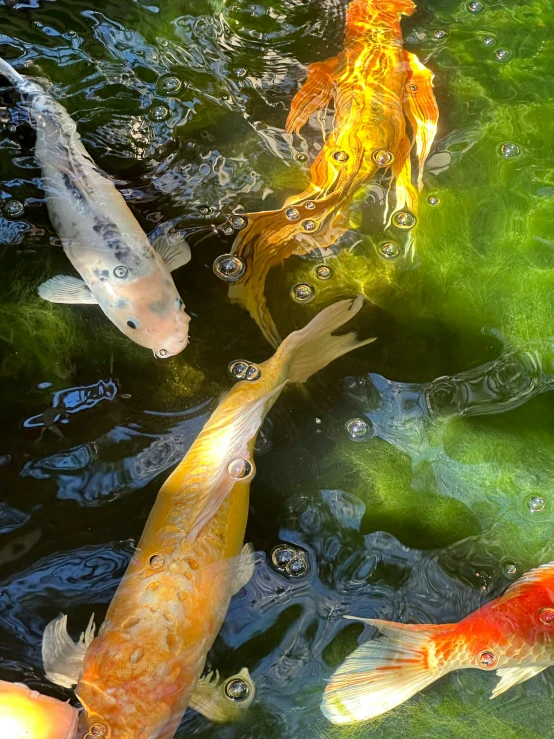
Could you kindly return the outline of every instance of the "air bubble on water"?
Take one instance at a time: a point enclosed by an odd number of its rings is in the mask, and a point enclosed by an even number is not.
[[[491,46],[495,44],[496,40],[494,36],[488,35],[484,37],[483,38],[483,44],[486,46]]]
[[[382,167],[387,167],[391,165],[394,160],[394,155],[392,152],[382,149],[373,152],[371,156],[373,161],[377,166]]]
[[[344,151],[341,150],[339,151],[334,152],[333,157],[337,162],[343,163],[347,161],[348,161],[349,157],[348,153]]]
[[[304,207],[308,210],[314,210],[316,207],[316,203],[312,201],[307,201],[304,203]]]
[[[401,251],[399,246],[393,242],[384,242],[378,246],[379,253],[384,259],[391,260],[396,258],[400,255]]]
[[[286,218],[291,221],[295,221],[299,219],[300,219],[301,215],[300,211],[296,208],[295,207],[291,207],[286,209],[285,214]]]
[[[235,360],[228,365],[228,370],[232,377],[239,379],[245,379],[249,366],[249,362],[242,360]]]
[[[441,39],[445,38],[448,34],[448,32],[442,29],[438,29],[434,31],[433,35],[435,39]]]
[[[407,91],[413,93],[417,92],[418,90],[418,86],[414,83],[409,83],[406,87]]]
[[[415,215],[408,211],[397,211],[392,218],[392,224],[398,228],[405,230],[408,230],[414,227],[417,223],[417,219]]]
[[[332,278],[333,274],[332,270],[329,266],[325,265],[318,265],[314,270],[315,275],[319,280],[326,281]]]
[[[235,76],[240,77],[238,78],[243,78],[247,76],[247,70],[243,67],[235,67],[234,72]]]
[[[351,440],[358,442],[364,441],[368,439],[373,435],[372,428],[369,422],[361,418],[355,418],[348,421],[345,425],[345,429]]]
[[[279,545],[272,550],[271,555],[271,559],[273,564],[277,569],[284,570],[286,566],[296,555],[296,550],[288,545]]]
[[[517,566],[514,562],[510,561],[503,562],[503,568],[504,574],[508,577],[513,578],[518,574],[518,570]]]
[[[516,144],[512,142],[504,142],[499,148],[499,152],[502,157],[507,159],[512,158],[516,158],[520,156],[521,152],[520,147]]]
[[[483,12],[484,8],[484,4],[478,0],[471,0],[471,2],[469,2],[467,6],[469,11],[473,13],[479,13]]]
[[[165,120],[169,117],[170,113],[169,109],[163,105],[157,105],[150,109],[149,115],[151,119],[156,122],[160,122]]]
[[[201,214],[207,216],[212,214],[213,213],[213,209],[209,206],[205,205],[201,205],[198,210]]]
[[[247,459],[239,458],[232,461],[228,466],[228,472],[233,478],[242,480],[250,476],[253,468],[251,464]]]
[[[554,625],[554,608],[550,607],[544,607],[539,610],[539,618],[542,623],[546,625],[550,626]]]
[[[293,299],[297,302],[306,303],[311,301],[315,296],[315,290],[313,286],[307,283],[297,283],[291,290],[291,295]]]
[[[246,266],[244,262],[240,257],[230,254],[223,254],[216,258],[213,265],[214,273],[221,279],[228,282],[233,282],[239,280],[244,274],[246,270]]]
[[[245,228],[247,226],[248,222],[246,218],[239,215],[235,215],[230,217],[229,222],[232,227],[236,230],[240,230]]]
[[[250,382],[257,381],[262,375],[262,371],[257,365],[250,363],[246,372],[245,379]]]
[[[428,203],[433,206],[436,206],[440,204],[440,199],[438,196],[432,195],[428,197]]]
[[[248,684],[242,678],[231,678],[225,685],[225,695],[231,700],[235,702],[240,702],[246,700],[250,694],[250,690]]]
[[[502,62],[506,62],[507,61],[511,58],[512,54],[510,50],[503,48],[501,48],[496,50],[495,55],[498,61]]]
[[[297,153],[295,159],[296,157],[296,160],[302,163],[306,162],[308,158],[308,156],[304,153]]]
[[[489,669],[495,666],[497,662],[497,658],[494,652],[487,650],[483,650],[478,656],[477,660],[480,666],[484,668]]]
[[[181,90],[183,84],[181,80],[175,76],[171,75],[169,76],[163,77],[158,80],[158,89],[163,93],[170,95],[175,94]]]
[[[537,496],[533,496],[528,499],[527,503],[529,511],[532,513],[542,512],[545,509],[546,503],[543,497]]]
[[[302,222],[302,227],[305,231],[310,232],[316,231],[318,227],[316,221],[309,219],[306,220]]]
[[[8,200],[4,205],[3,209],[5,214],[12,217],[16,217],[22,215],[24,211],[24,205],[20,201],[14,200]]]
[[[288,575],[292,577],[299,577],[307,573],[309,566],[305,554],[302,552],[296,556],[286,565],[285,570]]]
[[[221,226],[220,230],[224,235],[228,236],[233,235],[235,231],[231,224],[227,223],[222,226]]]
[[[160,569],[164,564],[164,560],[163,556],[157,554],[150,557],[149,562],[150,566],[154,569]]]

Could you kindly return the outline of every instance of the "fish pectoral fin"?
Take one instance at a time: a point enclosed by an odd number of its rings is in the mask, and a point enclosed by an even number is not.
[[[255,695],[255,686],[246,667],[237,674],[220,682],[218,671],[212,672],[199,679],[188,706],[214,722],[220,723],[236,721],[242,717],[245,711],[253,702]],[[231,685],[244,697],[240,698],[227,692]]]
[[[235,574],[232,593],[235,594],[250,581],[254,573],[255,561],[255,556],[252,544],[246,544],[243,548],[239,560],[237,570]]]
[[[497,676],[501,678],[495,687],[490,697],[491,700],[495,698],[517,684],[524,682],[539,674],[547,668],[547,666],[542,666],[538,666],[507,668],[501,668],[496,671]]]
[[[166,232],[161,235],[153,239],[151,243],[156,252],[161,256],[170,271],[173,271],[187,264],[191,258],[191,253],[189,245],[181,232],[166,233]]]
[[[94,638],[95,629],[94,620],[94,613],[90,619],[86,630],[76,644],[69,635],[67,629],[67,616],[61,614],[46,626],[42,641],[42,656],[44,669],[47,677],[53,683],[69,688],[78,683],[84,657],[88,647]]]
[[[54,303],[77,304],[97,304],[97,301],[90,289],[82,279],[68,275],[58,275],[41,284],[38,288],[39,295],[44,299]]]
[[[315,111],[325,109],[331,100],[334,82],[333,78],[338,62],[338,58],[334,57],[324,62],[316,62],[309,65],[307,79],[292,101],[291,108],[285,127],[287,133],[298,133]]]

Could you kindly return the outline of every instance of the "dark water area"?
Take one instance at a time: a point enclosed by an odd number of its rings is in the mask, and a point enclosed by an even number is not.
[[[496,597],[526,570],[553,559],[554,467],[554,300],[554,8],[549,0],[484,2],[478,14],[456,0],[420,0],[416,14],[403,20],[405,44],[433,71],[441,119],[426,171],[414,252],[388,261],[379,250],[383,229],[377,180],[357,208],[352,228],[329,258],[293,256],[268,275],[267,302],[282,336],[302,325],[329,303],[364,292],[367,300],[356,328],[378,341],[335,362],[302,387],[288,387],[261,427],[246,539],[255,546],[255,575],[234,599],[207,663],[226,677],[247,666],[257,686],[256,700],[240,724],[216,725],[190,710],[176,736],[221,739],[387,737],[539,739],[552,736],[552,670],[488,701],[496,679],[473,669],[452,673],[382,719],[342,728],[329,724],[318,709],[327,679],[351,650],[376,633],[344,615],[418,623],[455,622]],[[164,362],[122,336],[96,306],[55,306],[40,299],[35,288],[50,276],[73,273],[47,212],[40,169],[33,155],[34,131],[17,93],[6,84],[0,95],[0,679],[24,682],[44,693],[76,703],[72,692],[48,683],[42,668],[40,645],[44,626],[61,612],[68,614],[71,633],[76,639],[94,611],[100,623],[137,543],[158,489],[202,428],[220,395],[234,383],[227,366],[238,358],[261,362],[274,352],[246,311],[227,299],[227,286],[213,275],[213,260],[230,249],[235,235],[221,230],[229,215],[274,209],[309,183],[309,166],[321,148],[321,127],[312,121],[299,137],[283,131],[290,105],[310,63],[327,59],[342,48],[347,0],[166,0],[23,0],[0,3],[0,55],[43,84],[69,111],[93,160],[111,176],[147,235],[168,223],[187,234],[193,259],[173,276],[191,319],[189,347]],[[304,553],[306,566],[291,574],[274,565],[274,549],[283,544]],[[293,300],[290,288],[301,281],[315,286],[316,299],[304,305]],[[319,282],[313,269],[324,262],[333,268],[333,279]]]

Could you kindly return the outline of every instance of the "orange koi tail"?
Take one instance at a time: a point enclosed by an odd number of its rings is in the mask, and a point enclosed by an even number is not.
[[[454,632],[456,625],[405,625],[374,619],[356,619],[377,627],[385,638],[372,640],[357,648],[334,673],[325,691],[321,706],[322,713],[334,724],[345,724],[374,718],[401,704],[451,669],[437,658],[435,644],[437,634],[448,637],[449,632]]]

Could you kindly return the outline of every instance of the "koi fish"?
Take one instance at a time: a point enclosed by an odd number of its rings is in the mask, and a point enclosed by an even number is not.
[[[0,736],[4,739],[67,739],[73,739],[77,730],[78,718],[78,711],[68,704],[51,697],[42,695],[22,684],[0,681]]]
[[[306,191],[287,199],[282,209],[251,214],[247,216],[248,225],[239,234],[230,253],[241,262],[240,274],[229,275],[229,298],[247,309],[269,341],[276,346],[281,340],[267,308],[264,287],[269,270],[292,255],[329,247],[350,228],[349,208],[355,194],[380,172],[390,169],[391,185],[395,182],[395,217],[400,218],[401,228],[410,228],[417,220],[418,192],[412,182],[411,151],[415,144],[418,161],[418,190],[422,189],[423,169],[436,133],[439,114],[433,91],[433,74],[412,54],[404,50],[400,20],[402,15],[411,15],[417,6],[410,0],[353,0],[348,8],[344,49],[338,57],[309,65],[307,81],[294,98],[286,125],[286,132],[298,133],[314,112],[326,109],[334,97],[335,125],[310,170],[311,181]],[[411,137],[407,130],[407,121],[411,129]]]
[[[344,724],[374,718],[396,707],[439,678],[454,670],[472,668],[495,672],[500,679],[492,691],[493,699],[510,688],[535,676],[554,664],[554,561],[529,572],[508,588],[504,595],[479,609],[456,624],[432,625],[407,625],[375,619],[355,618],[377,628],[385,637],[367,643],[356,649],[334,674],[326,688],[321,706],[323,714],[334,724]]]
[[[22,76],[7,62],[0,58],[0,72],[20,93],[37,126],[35,155],[41,167],[50,219],[62,242],[65,253],[83,279],[72,276],[56,276],[43,283],[38,290],[41,297],[52,302],[74,304],[97,304],[117,328],[139,345],[152,349],[156,357],[169,357],[182,351],[188,343],[188,325],[190,321],[170,273],[190,261],[190,249],[179,234],[162,234],[153,246],[109,177],[95,165],[82,143],[75,124],[65,109],[38,85]]]
[[[336,336],[331,335],[361,310],[362,296],[354,301],[341,301],[323,310],[306,327],[289,335],[272,358],[251,369],[247,380],[237,383],[223,398],[186,455],[159,492],[134,555],[112,601],[98,636],[93,640],[93,624],[75,645],[67,633],[65,616],[54,620],[46,629],[43,641],[43,659],[48,678],[63,685],[77,684],[76,693],[84,709],[79,736],[100,736],[106,739],[172,739],[189,704],[211,718],[229,713],[216,694],[214,679],[199,679],[208,653],[222,625],[231,597],[251,578],[254,558],[250,546],[243,546],[249,503],[249,487],[255,472],[253,448],[262,421],[287,383],[302,383],[333,360],[374,340],[359,341],[353,333]]]

